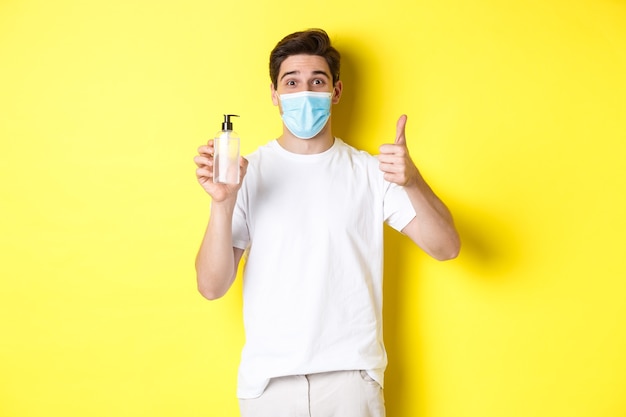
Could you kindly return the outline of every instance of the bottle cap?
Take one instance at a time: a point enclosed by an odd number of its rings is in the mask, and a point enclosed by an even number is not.
[[[230,117],[240,117],[239,115],[229,114],[224,114],[224,120],[222,124],[222,130],[225,131],[232,131],[233,129],[233,125],[231,121],[230,122]]]

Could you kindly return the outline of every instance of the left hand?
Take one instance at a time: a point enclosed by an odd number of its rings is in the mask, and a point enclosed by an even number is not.
[[[396,136],[394,144],[384,144],[379,147],[380,154],[377,157],[379,161],[381,170],[384,174],[385,180],[403,186],[409,186],[416,183],[420,175],[416,166],[410,157],[406,143],[405,128],[407,119],[407,115],[402,115],[398,120],[396,128]]]

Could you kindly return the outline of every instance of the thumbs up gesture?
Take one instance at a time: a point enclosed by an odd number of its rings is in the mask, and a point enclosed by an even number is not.
[[[381,171],[384,172],[384,178],[388,181],[403,186],[407,186],[414,185],[418,180],[420,176],[419,171],[410,157],[406,143],[405,128],[407,120],[407,115],[402,115],[398,120],[396,128],[396,136],[394,144],[384,144],[379,147],[379,154],[377,157],[379,161]]]

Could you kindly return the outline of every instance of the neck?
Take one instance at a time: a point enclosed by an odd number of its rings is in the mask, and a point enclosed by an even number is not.
[[[318,135],[310,139],[302,139],[295,136],[283,125],[283,133],[277,140],[281,147],[290,152],[298,154],[316,154],[324,152],[332,147],[334,143],[334,138],[329,122]]]

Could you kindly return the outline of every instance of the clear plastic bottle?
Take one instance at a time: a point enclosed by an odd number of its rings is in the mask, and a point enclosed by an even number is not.
[[[214,154],[213,177],[213,182],[217,183],[232,184],[238,184],[240,179],[239,159],[240,153],[240,140],[238,134],[233,130],[233,126],[230,117],[240,117],[237,115],[225,114],[222,126],[222,130],[216,133],[214,140]]]

